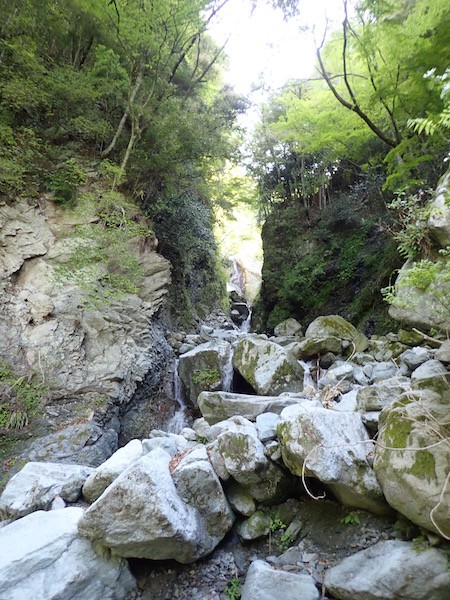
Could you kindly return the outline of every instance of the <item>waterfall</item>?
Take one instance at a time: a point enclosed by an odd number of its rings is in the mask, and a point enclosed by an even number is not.
[[[308,363],[302,360],[298,360],[299,364],[301,365],[304,370],[304,379],[303,388],[312,387],[315,391],[317,388],[317,384],[314,380],[311,374],[311,367],[312,363]]]
[[[186,411],[187,407],[182,382],[178,372],[178,366],[179,360],[175,358],[173,370],[173,397],[178,404],[178,408],[173,416],[168,423],[167,430],[170,433],[180,433],[183,428],[187,426],[187,422]]]
[[[229,283],[229,287],[236,292],[239,296],[244,297],[245,289],[244,291],[245,285],[245,279],[243,270],[240,264],[237,260],[233,260],[232,272]]]
[[[241,324],[239,328],[241,332],[245,333],[249,333],[251,328],[251,325],[252,311],[249,305],[249,313],[247,317]]]
[[[226,392],[232,392],[233,376],[234,374],[232,361],[233,355],[233,350],[231,349],[228,354],[226,363],[224,365],[223,369],[222,386],[222,390]]]

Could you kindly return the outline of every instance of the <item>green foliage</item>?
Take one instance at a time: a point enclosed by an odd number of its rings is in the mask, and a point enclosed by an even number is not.
[[[68,240],[69,257],[55,268],[54,278],[57,283],[65,285],[69,283],[77,285],[85,292],[87,304],[94,306],[107,304],[128,294],[137,293],[144,273],[137,255],[130,245],[153,235],[152,231],[136,205],[126,201],[123,195],[117,192],[97,189],[95,193],[84,194],[75,212],[87,222],[77,226],[73,235]]]
[[[408,126],[420,135],[423,131],[426,135],[433,135],[437,133],[445,133],[445,130],[450,128],[450,70],[446,69],[442,75],[437,75],[435,67],[423,75],[428,80],[430,89],[440,91],[440,98],[442,99],[444,106],[441,112],[435,115],[408,120]]]
[[[42,405],[48,394],[48,389],[41,377],[34,373],[30,373],[26,375],[21,375],[14,371],[5,361],[0,360],[0,429],[6,430],[15,429],[21,429],[27,426],[32,418],[38,415],[42,409]]]
[[[426,202],[429,196],[423,192],[415,196],[402,193],[398,193],[395,199],[387,205],[395,214],[397,218],[398,227],[393,235],[398,245],[398,252],[405,258],[413,258],[422,253],[428,254],[431,246],[427,224],[430,214],[430,209]]]
[[[79,187],[86,182],[86,179],[84,171],[79,163],[76,159],[71,158],[58,166],[50,178],[49,187],[54,192],[53,201],[62,204],[73,204],[77,196]]]
[[[220,380],[221,378],[220,372],[216,369],[207,369],[203,370],[194,370],[192,377],[193,383],[198,384],[203,388],[206,389],[210,388],[212,384],[213,384]]]
[[[227,595],[228,600],[239,600],[242,594],[241,581],[236,577],[229,580],[226,585],[225,591]]]
[[[450,246],[439,251],[441,259],[423,259],[413,262],[410,267],[402,272],[402,285],[406,288],[415,288],[421,292],[427,292],[434,298],[436,315],[447,321],[450,317],[450,303],[448,293],[450,286]],[[408,309],[415,309],[414,304],[405,295],[399,296],[395,285],[391,285],[382,289],[382,293],[385,300],[388,304],[401,308]]]
[[[352,524],[351,525],[355,524],[358,525],[360,524],[360,520],[359,516],[356,512],[352,511],[353,512],[349,512],[346,516],[341,519],[341,524],[348,525]]]

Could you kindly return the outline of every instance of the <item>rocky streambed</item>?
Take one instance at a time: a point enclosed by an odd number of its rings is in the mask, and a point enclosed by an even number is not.
[[[204,326],[199,335],[180,340],[178,368],[187,406],[179,409],[191,416],[190,425],[175,432],[154,429],[141,438],[131,440],[105,460],[108,451],[86,460],[87,453],[60,453],[70,439],[92,453],[106,432],[91,422],[86,423],[84,437],[64,430],[45,442],[46,454],[35,452],[26,466],[10,480],[0,499],[2,521],[0,544],[11,549],[0,561],[0,598],[155,599],[184,598],[203,600],[231,598],[289,600],[329,598],[354,600],[374,598],[444,600],[450,589],[446,552],[450,535],[450,506],[448,421],[450,401],[448,379],[449,343],[404,331],[381,338],[367,338],[338,316],[316,318],[303,335],[298,322],[282,322],[272,337]]]

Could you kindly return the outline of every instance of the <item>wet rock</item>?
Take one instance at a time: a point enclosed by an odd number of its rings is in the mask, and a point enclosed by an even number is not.
[[[339,600],[446,600],[450,587],[450,573],[447,568],[447,561],[444,553],[436,549],[430,549],[418,552],[411,543],[394,540],[389,540],[377,544],[345,559],[338,565],[328,570],[325,576],[325,587]]]
[[[135,582],[125,561],[96,553],[90,543],[78,535],[77,525],[83,513],[82,508],[68,508],[49,512],[36,512],[0,529],[0,547],[8,550],[0,552],[0,599],[21,600],[28,598],[35,600],[58,600],[62,598],[75,598],[79,600],[104,600],[108,598],[116,600],[124,600],[129,592],[135,587]]]

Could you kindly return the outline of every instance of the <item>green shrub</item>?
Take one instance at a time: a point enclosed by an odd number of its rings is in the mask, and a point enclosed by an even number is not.
[[[35,373],[30,373],[26,375],[20,375],[11,369],[5,361],[0,360],[0,429],[8,430],[13,429],[21,429],[27,426],[32,418],[38,415],[42,409],[42,405],[48,394],[48,388],[42,379]]]
[[[53,201],[58,203],[67,204],[73,204],[78,194],[78,188],[86,182],[85,172],[75,158],[70,158],[58,166],[51,176],[49,184],[50,190],[54,192]]]

